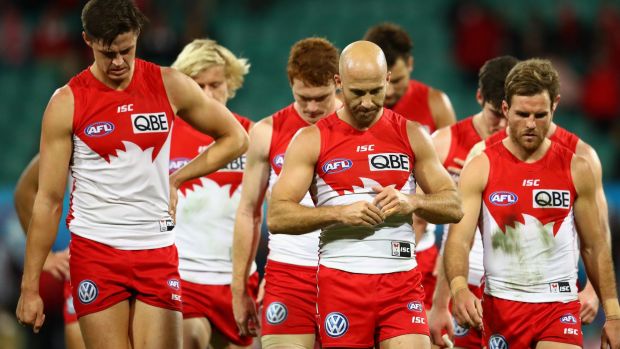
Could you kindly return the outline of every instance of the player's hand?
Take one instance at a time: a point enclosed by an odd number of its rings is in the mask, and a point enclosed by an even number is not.
[[[452,312],[458,324],[464,327],[470,327],[482,329],[482,307],[481,302],[469,289],[465,288],[458,291],[453,296]]]
[[[454,162],[460,167],[450,166],[449,167],[448,165],[447,170],[451,175],[459,177],[463,168],[465,164],[465,160],[458,158],[454,158]]]
[[[264,277],[259,284],[259,285],[256,302],[259,306],[262,305],[263,299],[264,299],[265,289],[265,285],[266,281]]]
[[[62,280],[70,280],[69,265],[69,248],[59,252],[51,252],[46,259],[43,266],[42,270],[51,274],[55,279]]]
[[[170,178],[170,192],[169,209],[169,213],[176,225],[176,211],[178,200],[178,187],[175,183],[172,176]]]
[[[258,314],[255,301],[245,292],[240,293],[242,294],[233,294],[232,301],[234,317],[241,336],[252,336],[254,337],[258,335],[260,328],[260,323],[258,318]]]
[[[449,343],[445,343],[442,337],[442,333],[446,332],[450,340],[452,340],[454,336],[454,327],[452,317],[447,307],[433,306],[428,314],[429,329],[430,329],[432,343],[443,348],[447,347]]]
[[[370,227],[375,226],[384,222],[385,216],[378,207],[371,203],[364,201],[360,201],[352,204],[341,206],[340,211],[340,219],[342,224],[350,226],[363,226]]]
[[[18,301],[16,312],[17,320],[22,326],[33,326],[33,333],[38,333],[44,322],[45,318],[43,301],[38,292],[39,291],[22,291],[22,292]]]
[[[598,312],[599,308],[599,300],[590,282],[586,286],[578,295],[579,301],[581,305],[580,316],[582,324],[590,324],[595,318]]]
[[[373,202],[374,205],[380,208],[382,213],[387,217],[395,215],[406,216],[408,217],[412,215],[414,208],[410,199],[410,197],[395,189],[396,188],[392,185],[386,187],[378,186],[371,187],[377,194]]]
[[[606,321],[602,331],[601,338],[601,349],[609,349],[607,348],[616,349],[620,349],[620,317],[613,320],[609,319]]]

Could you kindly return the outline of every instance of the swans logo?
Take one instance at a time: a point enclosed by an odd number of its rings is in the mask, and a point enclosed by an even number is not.
[[[503,336],[499,335],[492,335],[489,340],[489,348],[492,349],[508,349],[508,344]]]
[[[84,280],[79,283],[78,290],[78,295],[79,299],[82,304],[88,304],[93,302],[97,298],[98,294],[98,289],[96,285],[93,281],[89,280]]]
[[[90,137],[102,137],[107,135],[113,132],[115,128],[114,124],[110,122],[103,121],[101,122],[96,122],[89,125],[83,130],[85,134]]]
[[[287,317],[288,313],[287,307],[283,303],[279,302],[272,302],[268,307],[266,313],[266,318],[267,322],[273,325],[279,324],[285,321]]]
[[[325,327],[327,335],[333,338],[337,338],[343,336],[347,332],[349,325],[348,318],[347,320],[346,316],[338,312],[332,312],[326,317],[325,322]]]

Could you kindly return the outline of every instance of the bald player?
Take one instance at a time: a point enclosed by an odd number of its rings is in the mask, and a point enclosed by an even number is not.
[[[300,234],[322,228],[320,239],[317,306],[322,347],[334,347],[431,348],[421,284],[421,276],[416,267],[414,233],[411,225],[413,212],[435,224],[457,222],[461,217],[460,201],[452,181],[435,154],[429,137],[422,127],[383,107],[389,76],[384,54],[378,46],[368,41],[359,41],[351,44],[343,51],[336,83],[343,91],[344,107],[314,125],[303,129],[292,141],[286,154],[282,173],[272,192],[268,214],[269,229],[275,234]],[[307,207],[299,203],[309,189],[317,207]],[[415,181],[420,184],[426,195],[415,195]]]

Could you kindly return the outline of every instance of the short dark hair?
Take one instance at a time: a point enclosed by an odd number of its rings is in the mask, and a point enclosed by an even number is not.
[[[504,86],[506,78],[511,69],[520,61],[512,56],[507,55],[494,58],[486,61],[479,71],[478,87],[479,87],[483,101],[483,103],[489,103],[497,110],[501,110],[501,104],[505,97]]]
[[[337,48],[330,42],[324,38],[312,37],[297,41],[291,48],[287,66],[287,72],[290,84],[293,84],[293,79],[297,79],[311,86],[317,87],[320,86],[326,86],[333,81],[334,75],[338,74],[339,70],[339,53]]]
[[[505,85],[506,100],[509,106],[511,105],[511,98],[516,95],[523,96],[532,96],[547,91],[549,95],[552,106],[559,93],[560,87],[559,75],[550,61],[545,59],[534,58],[520,62],[513,67],[506,78]]]
[[[149,21],[146,17],[131,0],[90,0],[84,7],[82,11],[81,18],[83,29],[87,36],[97,41],[101,41],[105,46],[110,46],[114,40],[118,35],[130,32],[140,33],[142,27]]]
[[[363,39],[372,42],[378,45],[383,51],[387,61],[388,67],[392,67],[400,57],[406,63],[409,58],[412,57],[413,43],[406,31],[401,27],[393,23],[386,22],[374,26],[368,29]]]

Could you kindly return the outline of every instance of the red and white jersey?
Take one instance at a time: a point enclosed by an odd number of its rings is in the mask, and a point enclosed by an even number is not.
[[[436,126],[428,100],[430,88],[429,86],[416,80],[410,79],[408,88],[404,94],[391,109],[396,113],[399,114],[407,119],[418,122],[431,134],[436,130]]]
[[[268,259],[284,263],[314,267],[318,266],[318,257],[319,231],[314,231],[309,233],[298,235],[274,234],[269,234],[269,241],[268,246],[269,250]],[[278,177],[282,168],[285,153],[288,146],[293,137],[300,129],[309,125],[298,113],[295,109],[293,103],[287,107],[277,112],[272,116],[273,122],[269,158],[271,169],[269,180],[269,192],[270,192]],[[314,204],[308,192],[300,203],[305,206],[314,207]]]
[[[311,192],[317,207],[326,206],[348,205],[360,201],[372,202],[376,194],[371,187],[379,185],[385,187],[392,185],[398,190],[408,195],[415,192],[415,181],[412,173],[414,166],[414,156],[407,133],[407,120],[389,109],[383,109],[383,113],[379,120],[366,131],[360,131],[343,121],[334,113],[317,123],[320,133],[321,145]],[[374,274],[408,271],[416,267],[415,252],[415,239],[410,217],[408,221],[387,221],[373,228],[334,225],[323,229],[320,238],[320,265],[353,273]]]
[[[128,87],[121,91],[111,89],[95,78],[88,68],[69,81],[74,98],[73,133],[73,150],[70,169],[74,180],[67,223],[71,233],[120,249],[150,249],[168,246],[174,243],[173,224],[168,212],[169,196],[169,177],[168,173],[170,137],[174,114],[166,94],[160,67],[151,63],[136,59],[133,76]]]
[[[240,201],[242,177],[245,164],[245,155],[241,155],[219,170],[208,175],[185,182],[179,187],[175,234],[175,240],[179,255],[179,271],[182,279],[193,283],[215,285],[224,285],[232,283],[232,245],[236,211]],[[170,174],[182,167],[214,143],[213,138],[196,130],[184,121],[178,119],[172,132],[172,140],[170,162]],[[251,120],[235,114],[237,119],[247,131],[251,124]],[[251,274],[255,271],[256,265],[252,266]]]
[[[577,299],[577,289],[576,285],[579,251],[573,212],[573,205],[576,195],[571,174],[571,162],[574,153],[554,141],[544,156],[534,163],[526,163],[517,159],[504,145],[502,141],[484,149],[490,163],[488,182],[482,194],[482,215],[480,225],[484,247],[484,258],[486,293],[499,298],[530,303],[549,302],[567,302]]]
[[[472,147],[476,144],[482,141],[482,139],[475,129],[473,122],[473,115],[450,126],[450,147],[446,158],[443,164],[445,168],[452,167],[460,168],[463,167],[454,160],[459,159],[465,161]],[[483,256],[483,248],[481,236],[479,229],[476,229],[473,245],[469,255],[469,266],[468,283],[472,285],[479,286],[484,275]],[[447,239],[449,224],[444,225],[444,235],[442,241],[442,247]],[[459,175],[451,172],[450,174],[457,184],[459,180]]]
[[[556,129],[552,135],[548,137],[551,141],[556,142],[567,148],[575,154],[577,145],[580,140],[578,136],[561,127],[558,125],[556,125]],[[495,133],[485,140],[485,145],[488,146],[496,143],[508,137],[506,128]]]

